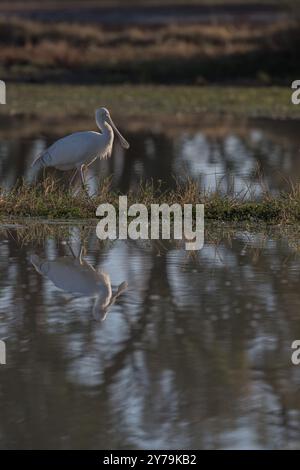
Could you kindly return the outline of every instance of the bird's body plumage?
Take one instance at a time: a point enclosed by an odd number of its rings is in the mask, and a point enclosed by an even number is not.
[[[102,295],[105,299],[109,301],[112,295],[110,279],[106,273],[96,271],[90,264],[83,260],[75,259],[68,257],[61,257],[51,261],[42,259],[36,255],[32,255],[31,261],[39,272],[46,277],[51,280],[56,287],[65,291],[66,292],[86,296],[95,296]]]
[[[112,129],[108,129],[108,123],[104,133],[100,133],[92,131],[77,132],[64,137],[58,140],[45,150],[34,162],[34,166],[45,167],[54,167],[60,170],[69,170],[75,168],[79,168],[82,164],[89,165],[97,158],[106,158],[110,156],[112,148],[114,137]]]
[[[73,133],[58,140],[41,153],[35,160],[32,165],[37,170],[47,167],[53,167],[65,171],[73,169],[81,170],[82,181],[83,179],[82,170],[98,158],[103,159],[111,156],[114,139],[114,131],[118,136],[123,147],[128,148],[128,143],[119,132],[111,119],[109,112],[105,108],[101,108],[96,111],[96,122],[101,132],[89,131],[84,131]]]
[[[78,295],[84,297],[91,297],[95,299],[93,309],[93,314],[95,318],[105,320],[108,309],[122,293],[126,290],[127,286],[126,282],[121,283],[115,293],[113,294],[109,275],[102,271],[97,271],[87,262],[82,257],[82,251],[79,258],[61,257],[54,260],[46,260],[41,258],[35,254],[31,254],[31,261],[37,272],[49,280],[58,288],[68,293]]]

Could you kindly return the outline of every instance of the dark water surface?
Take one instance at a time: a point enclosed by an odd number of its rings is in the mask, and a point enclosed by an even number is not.
[[[208,228],[202,251],[191,254],[173,243],[145,243],[125,241],[102,245],[96,238],[95,227],[69,226],[57,235],[52,227],[32,228],[2,226],[0,248],[0,338],[6,341],[7,365],[0,365],[0,446],[5,449],[20,448],[149,448],[300,448],[300,368],[291,364],[291,343],[300,337],[300,275],[299,234],[291,229],[283,232],[278,229],[250,232],[244,229]],[[129,285],[106,310],[106,320],[100,322],[109,296],[103,287],[103,276],[110,283],[104,273],[110,276],[113,294],[125,280]]]
[[[267,23],[287,19],[289,15],[287,10],[277,5],[263,5],[258,2],[253,5],[236,4],[218,5],[203,5],[179,4],[155,5],[132,5],[113,6],[91,3],[87,1],[79,6],[73,3],[61,5],[58,3],[51,7],[40,6],[38,2],[28,5],[24,8],[13,5],[12,8],[0,6],[0,12],[7,17],[18,17],[46,22],[58,22],[93,23],[112,26],[129,25],[154,25],[180,23],[213,23],[217,22],[228,23],[236,22]]]
[[[281,190],[290,189],[291,182],[296,183],[300,178],[300,144],[299,121],[254,120],[242,124],[234,123],[222,126],[219,121],[208,126],[202,122],[192,127],[182,125],[179,129],[173,129],[166,125],[158,127],[147,125],[136,130],[121,129],[131,145],[129,150],[125,151],[115,144],[112,158],[106,161],[97,161],[89,168],[87,176],[91,191],[96,192],[101,179],[112,176],[112,187],[123,192],[137,188],[141,180],[161,181],[165,188],[174,186],[176,178],[192,177],[200,183],[201,187],[210,190],[217,189],[223,193],[238,193],[248,191],[247,196],[259,196],[266,190],[277,193]],[[3,122],[3,131],[0,137],[0,185],[8,188],[13,186],[22,177],[31,182],[37,176],[31,173],[30,166],[36,155],[59,138],[69,133],[73,128],[72,123],[67,130],[61,125],[57,124],[55,128],[49,124],[36,129],[28,123],[26,128],[21,124],[16,124],[12,121],[5,129]],[[69,182],[72,172],[57,172],[57,176]],[[82,124],[82,129],[93,130],[94,126],[89,122]]]

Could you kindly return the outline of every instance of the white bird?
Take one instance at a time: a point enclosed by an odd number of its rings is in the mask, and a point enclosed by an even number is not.
[[[100,108],[95,111],[95,117],[96,123],[101,132],[87,131],[77,132],[64,137],[58,140],[40,154],[33,163],[32,167],[37,170],[47,167],[54,167],[60,170],[64,170],[77,169],[72,179],[74,178],[79,169],[83,186],[85,185],[84,174],[85,169],[98,158],[102,159],[110,157],[111,155],[115,132],[119,139],[121,144],[125,149],[129,149],[129,144],[116,127],[111,118],[109,111],[105,108]]]
[[[76,294],[83,297],[90,297],[94,298],[93,315],[95,319],[101,318],[102,322],[106,318],[109,308],[116,300],[128,287],[126,282],[121,283],[116,291],[113,295],[112,291],[110,278],[108,274],[102,271],[98,272],[87,262],[82,257],[82,249],[78,258],[62,257],[50,261],[42,258],[35,254],[32,254],[30,260],[37,272],[50,280],[58,288],[68,293]]]

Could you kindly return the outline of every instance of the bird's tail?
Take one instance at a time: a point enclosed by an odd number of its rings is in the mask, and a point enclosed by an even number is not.
[[[48,167],[51,162],[51,157],[48,151],[47,151],[38,155],[34,161],[33,162],[31,166],[34,170],[38,171],[43,168]]]

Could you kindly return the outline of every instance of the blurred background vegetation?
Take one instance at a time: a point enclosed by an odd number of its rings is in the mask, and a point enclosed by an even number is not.
[[[300,63],[298,59],[300,46],[300,2],[296,0],[265,0],[258,2],[251,0],[163,0],[126,1],[116,0],[100,2],[92,1],[81,2],[69,0],[61,1],[20,2],[14,1],[0,3],[0,77],[5,80],[38,83],[153,84],[180,84],[203,85],[219,83],[262,85],[283,85],[300,76]]]

